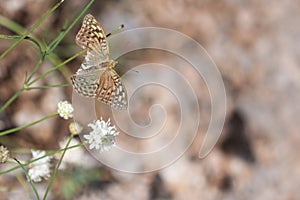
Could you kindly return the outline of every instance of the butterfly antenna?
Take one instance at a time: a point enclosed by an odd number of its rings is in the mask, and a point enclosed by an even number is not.
[[[114,30],[106,35],[106,37],[108,37],[112,35],[117,33],[118,32],[122,29],[124,28],[124,24],[122,24],[119,26]]]

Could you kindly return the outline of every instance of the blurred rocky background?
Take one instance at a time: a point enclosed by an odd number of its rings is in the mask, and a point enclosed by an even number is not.
[[[213,151],[203,160],[197,157],[205,130],[199,129],[199,134],[189,149],[180,159],[170,166],[157,172],[135,175],[119,172],[98,164],[90,158],[89,166],[71,163],[65,171],[60,172],[49,199],[136,199],[145,200],[172,199],[176,200],[191,199],[254,199],[293,200],[300,199],[300,164],[299,160],[300,144],[300,104],[300,25],[300,2],[295,0],[278,1],[240,0],[209,1],[205,0],[154,0],[150,1],[128,0],[114,0],[108,1],[96,0],[89,11],[100,20],[107,33],[121,24],[125,24],[125,29],[147,26],[162,27],[173,29],[188,35],[197,41],[205,48],[220,70],[226,88],[227,98],[227,109],[226,120],[222,135]],[[0,131],[29,123],[55,111],[57,102],[63,99],[71,99],[72,87],[26,91],[9,107],[0,114]],[[28,41],[24,41],[0,61],[0,105],[4,104],[22,86],[26,71],[32,71],[39,57],[35,47]],[[59,142],[68,135],[68,122],[54,118],[30,128],[0,138],[0,143],[10,148],[29,148],[52,150],[59,148]],[[53,5],[56,1],[14,0],[0,0],[0,14],[14,21],[27,29],[44,13]],[[60,32],[65,22],[71,22],[89,1],[66,0],[34,33],[42,41],[49,42]],[[0,199],[24,199],[24,193],[32,190],[21,185],[13,173],[0,176]],[[81,21],[71,31],[54,52],[63,60],[77,53],[79,49],[75,44],[74,38],[81,25]],[[69,79],[57,71],[38,83],[45,85],[68,83]],[[202,119],[205,124],[210,120],[209,107],[209,93],[199,99],[203,112]],[[81,57],[67,64],[66,69],[74,73],[82,61]],[[7,49],[14,41],[1,40],[0,53]],[[54,66],[50,61],[45,61],[39,74]],[[0,33],[11,35],[17,34],[0,25]],[[44,191],[46,186],[45,181],[37,186],[39,190]],[[141,106],[139,115],[149,111]],[[79,154],[89,158],[89,153],[85,151]],[[78,152],[73,152],[74,160]],[[6,167],[0,166],[1,171]]]

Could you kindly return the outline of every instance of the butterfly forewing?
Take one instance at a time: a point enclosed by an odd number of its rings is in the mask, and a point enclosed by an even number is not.
[[[127,107],[127,96],[125,88],[122,83],[118,74],[112,69],[108,68],[108,69],[104,71],[100,79],[100,82],[98,90],[96,95],[97,99],[105,103],[110,105],[114,108],[119,110],[126,109]]]
[[[88,51],[87,55],[85,59],[86,65],[92,65],[94,66],[109,59],[109,49],[104,30],[94,17],[90,14],[89,14],[84,17],[84,18],[81,29],[80,30],[76,36],[76,42],[81,48],[86,49]]]

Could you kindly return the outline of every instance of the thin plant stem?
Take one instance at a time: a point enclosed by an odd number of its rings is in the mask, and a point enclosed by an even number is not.
[[[40,53],[42,54],[42,48],[40,44],[35,38],[28,36],[27,35],[24,39],[28,40],[32,42],[37,46]],[[10,36],[8,35],[4,35],[0,34],[0,39],[14,40],[19,39],[23,36],[16,35],[12,35]]]
[[[43,121],[58,115],[58,113],[55,113],[48,115],[38,120],[28,124],[14,128],[10,129],[0,132],[0,136],[3,136],[17,131],[21,130],[25,128],[27,128]]]
[[[29,164],[46,157],[49,156],[51,156],[61,152],[65,150],[67,150],[82,146],[86,144],[86,142],[78,144],[68,147],[69,148],[66,148],[61,149],[54,151],[50,151],[46,153],[46,155],[40,157],[26,162],[22,165],[25,166],[29,165]],[[20,169],[20,166],[17,166],[13,167],[4,171],[0,172],[0,175],[8,173],[18,169],[19,167]]]
[[[48,47],[33,36],[32,37],[26,36],[25,39],[27,39],[31,41],[37,45],[39,49],[41,57],[39,63],[35,66],[34,70],[26,80],[27,80],[28,83],[30,80],[38,70],[42,63],[42,61],[44,61],[46,57],[55,65],[56,65],[61,62],[62,62],[57,55],[49,51],[49,47]],[[15,32],[21,35],[17,36],[10,36],[0,35],[0,38],[11,39],[13,38],[18,39],[22,37],[21,34],[27,30],[20,25],[11,20],[0,15],[0,25],[2,25],[10,30]],[[66,77],[67,72],[68,74],[68,69],[66,68],[60,68],[61,73]],[[55,40],[60,37],[62,34],[61,32],[58,37]]]
[[[43,78],[49,74],[50,73],[65,65],[67,63],[71,61],[77,57],[81,55],[85,52],[87,51],[85,50],[83,50],[73,56],[69,58],[63,62],[54,67],[50,69],[44,73],[36,77],[35,79],[28,83],[29,87],[31,85],[37,81]]]
[[[32,84],[48,75],[50,73],[58,69],[74,59],[79,56],[83,54],[86,50],[83,50],[81,51],[63,62],[58,65],[57,66],[50,69],[44,73],[38,76],[33,80],[29,83],[28,82],[29,79],[27,77],[27,81],[25,81],[24,87],[20,89],[1,107],[0,112],[0,113],[4,111],[24,90],[28,90]]]
[[[2,107],[1,106],[0,113],[4,111],[18,96],[26,89],[22,88],[18,90]]]
[[[49,10],[39,19],[37,23],[36,23],[27,31],[21,36],[20,36],[18,40],[14,43],[4,52],[0,55],[0,59],[1,59],[5,56],[15,47],[23,40],[27,38],[29,34],[39,26],[44,20],[60,6],[63,1],[60,1]],[[5,24],[15,31],[20,32],[24,30],[21,26],[6,18],[2,16],[0,16],[1,24]],[[15,94],[1,107],[0,112],[0,113],[4,111],[25,89],[24,86],[23,88],[19,89],[16,94]],[[37,71],[40,65],[42,64],[43,60],[44,59],[40,59],[39,63],[36,66],[33,73],[31,73],[31,74],[27,80],[31,80],[30,79],[33,75],[35,71]],[[41,48],[40,44],[39,46],[38,44],[39,48]],[[33,41],[38,41],[36,40],[35,40]]]
[[[49,45],[51,48],[51,52],[53,48],[54,50],[56,47],[62,39],[74,26],[77,22],[89,8],[92,4],[93,4],[94,0],[91,0],[88,4],[75,19],[67,29],[63,32],[62,31],[61,37],[60,37],[56,40],[52,43],[54,44]]]
[[[27,178],[28,176],[29,181],[34,192],[37,199],[40,200],[40,198],[36,189],[36,188],[28,174],[26,169],[24,167],[22,163],[21,165],[21,161],[20,163],[15,157],[14,159],[20,166],[23,170],[26,175]]]
[[[0,15],[0,25],[7,28],[8,29],[18,34],[20,34],[26,31],[25,30],[20,24],[19,24],[14,21],[10,20],[11,19],[4,17],[6,16]]]
[[[32,32],[44,21],[48,18],[48,16],[52,14],[63,2],[62,0],[61,0],[49,10],[39,19],[37,23],[36,23],[27,31],[23,34],[23,36],[14,43],[5,51],[0,55],[0,59],[1,59],[5,56],[13,49],[23,40]]]
[[[40,52],[42,53],[42,57],[36,65],[33,71],[26,80],[23,88],[22,88],[3,105],[0,110],[0,113],[4,111],[23,91],[31,87],[30,86],[30,85],[44,77],[48,74],[60,68],[75,58],[80,55],[86,51],[82,51],[73,56],[62,63],[57,65],[57,66],[40,75],[35,79],[30,82],[30,81],[33,76],[37,71],[43,62],[47,54],[47,50],[46,52]],[[58,8],[63,1],[60,1],[45,14],[43,15],[37,23],[33,25],[31,29],[30,29],[22,36],[11,46],[4,53],[0,55],[0,59],[4,57],[7,54],[24,39],[36,28],[53,12]],[[60,39],[55,40],[55,41],[49,50],[53,50],[59,43],[62,39],[71,29],[77,22],[80,18],[88,9],[92,4],[95,0],[91,0],[88,5],[87,5],[73,22],[68,28],[66,31],[65,31],[60,35]],[[19,25],[11,21],[0,15],[0,19],[4,19],[0,23],[1,24],[5,23],[11,25],[9,27],[16,31],[22,31],[22,26]],[[58,61],[57,55],[56,57],[55,54],[52,54],[51,58],[57,61]],[[40,45],[37,46],[41,47]]]
[[[71,29],[72,29],[82,16],[89,8],[92,4],[93,4],[94,0],[91,0],[88,4],[75,19],[66,30],[62,31],[60,35],[46,48],[46,55],[48,52],[52,52],[57,46],[60,42]],[[53,71],[60,68],[61,67],[65,65],[63,64],[64,65],[60,65],[60,67],[56,68],[55,67]],[[35,81],[36,80],[32,81],[35,82]],[[79,54],[81,54],[80,52]]]
[[[54,171],[51,177],[45,193],[43,199],[44,200],[46,200],[46,198],[49,192],[51,187],[52,187],[52,183],[53,184],[56,177],[56,175],[61,164],[64,156],[67,150],[66,147],[67,149],[69,145],[74,136],[72,135],[70,135],[69,139],[65,147],[65,149],[62,154],[58,162],[55,167]]]
[[[26,88],[28,84],[27,84],[35,74],[38,70],[44,61],[45,59],[45,53],[43,53],[42,57],[41,57],[31,73],[25,82],[25,86]]]

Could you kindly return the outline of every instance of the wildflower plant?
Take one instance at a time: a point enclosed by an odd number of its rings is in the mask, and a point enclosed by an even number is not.
[[[45,157],[46,153],[45,151],[36,150],[32,150],[32,159],[36,159],[42,157],[44,158],[38,160],[30,165],[30,168],[28,172],[28,176],[30,176],[26,178],[30,179],[35,182],[41,182],[42,180],[42,178],[46,180],[50,177],[51,170],[50,169],[51,165],[50,162],[52,158],[52,156],[46,156]]]
[[[118,134],[116,128],[110,124],[110,119],[106,122],[101,119],[89,124],[89,126],[93,130],[85,136],[86,141],[82,143],[71,143],[75,136],[82,132],[83,128],[80,124],[73,122],[70,123],[69,127],[71,134],[65,143],[64,147],[55,151],[31,150],[32,158],[26,161],[19,159],[18,153],[14,153],[12,158],[7,147],[0,146],[0,165],[4,165],[8,163],[13,164],[13,167],[0,171],[0,175],[9,173],[21,168],[25,174],[30,183],[36,199],[41,199],[35,186],[38,182],[47,181],[47,187],[42,199],[46,199],[53,184],[65,154],[67,150],[74,148],[82,147],[83,145],[88,144],[92,147],[98,150],[103,151],[110,149],[115,143],[115,138]],[[95,0],[91,0],[74,20],[69,25],[65,23],[60,32],[55,39],[47,44],[32,34],[64,1],[60,0],[50,9],[40,17],[34,25],[27,30],[20,25],[16,25],[16,23],[0,15],[0,24],[18,35],[4,35],[0,33],[0,39],[12,40],[16,41],[0,55],[0,61],[24,40],[30,41],[33,45],[37,47],[40,56],[38,61],[32,71],[24,75],[24,81],[21,88],[4,103],[0,108],[0,114],[5,111],[8,107],[12,106],[22,93],[26,91],[48,89],[60,87],[65,87],[72,86],[68,83],[66,84],[44,85],[36,86],[36,84],[41,82],[40,79],[46,79],[49,74],[56,71],[60,71],[62,75],[69,79],[70,71],[64,66],[68,63],[84,53],[85,49],[79,52],[63,61],[58,56],[54,51],[63,39],[82,17]],[[0,137],[15,133],[44,121],[58,116],[66,120],[73,118],[74,107],[67,101],[60,101],[57,106],[57,111],[49,114],[37,120],[24,125],[0,131]],[[46,71],[41,72],[40,68],[46,59],[55,65]],[[12,149],[17,148],[12,146]],[[58,157],[54,155],[60,155]]]

